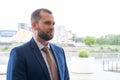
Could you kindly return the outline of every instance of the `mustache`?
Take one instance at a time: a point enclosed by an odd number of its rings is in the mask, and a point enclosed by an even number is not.
[[[48,31],[46,32],[48,33],[54,33],[54,30],[50,30]]]

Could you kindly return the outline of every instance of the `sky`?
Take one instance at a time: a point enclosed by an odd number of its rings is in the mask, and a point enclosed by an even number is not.
[[[31,14],[35,9],[42,8],[46,8],[50,9],[53,13],[55,19],[56,25],[61,25],[65,26],[67,31],[71,30],[74,34],[79,37],[90,36],[98,37],[103,35],[114,34],[120,34],[119,28],[120,26],[120,0],[0,0],[0,28],[4,27],[5,28],[13,28],[17,26],[17,22],[18,23],[24,22],[29,24],[30,26],[30,18]]]

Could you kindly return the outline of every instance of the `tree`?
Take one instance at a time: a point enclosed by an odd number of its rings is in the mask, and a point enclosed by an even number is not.
[[[113,45],[120,45],[120,35],[116,35],[108,34],[110,35],[103,36],[97,39],[96,38],[96,43],[102,45],[102,44]]]
[[[84,43],[89,46],[94,45],[96,42],[96,38],[89,36],[88,36],[84,38]]]

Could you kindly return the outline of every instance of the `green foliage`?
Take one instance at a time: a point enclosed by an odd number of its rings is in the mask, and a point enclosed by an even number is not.
[[[8,48],[10,47],[6,46],[1,49],[2,51],[6,51],[10,49]]]
[[[103,50],[105,48],[102,46],[101,45],[100,50]]]
[[[96,43],[96,38],[88,36],[84,38],[84,43],[89,46],[90,46]]]
[[[112,47],[108,47],[108,51],[109,50],[112,52],[119,52],[119,49],[117,48]]]
[[[119,49],[117,48],[114,49],[115,52],[119,52]]]
[[[109,45],[120,45],[120,35],[105,35],[107,36],[102,36],[96,40],[96,43],[99,44],[103,44],[106,45],[104,44]]]
[[[81,50],[79,51],[78,52],[78,57],[88,57],[89,56],[89,52],[86,50]]]
[[[82,42],[83,40],[83,38],[74,36],[69,40],[71,40],[75,42]]]
[[[25,42],[13,42],[12,45],[15,46],[21,45]]]

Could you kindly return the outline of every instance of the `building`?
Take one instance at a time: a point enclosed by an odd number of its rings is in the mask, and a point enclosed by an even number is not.
[[[18,28],[17,32],[14,36],[14,41],[17,42],[25,42],[30,40],[32,36],[32,32],[31,27],[27,26],[29,25],[25,23],[18,23]]]
[[[0,27],[0,42],[9,42],[7,43],[16,42],[25,42],[29,40],[32,36],[32,31],[30,27],[25,23],[18,23],[18,26],[12,27]]]
[[[12,42],[13,40],[14,35],[17,33],[17,29],[15,28],[4,27],[0,27],[0,42]]]
[[[12,28],[13,27],[5,29],[4,28],[0,29],[0,42],[25,42],[30,40],[32,36],[33,32],[32,34],[32,30],[30,26],[29,27],[27,23],[18,23],[18,25],[16,27]],[[65,26],[61,25],[56,25],[55,28],[55,33],[54,38],[50,41],[55,42],[60,42],[58,43],[66,42],[70,42],[70,40],[73,36],[73,35],[72,31],[66,31],[66,30]]]

